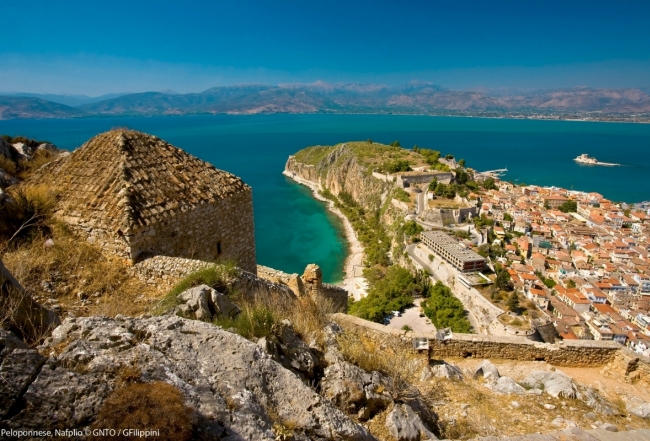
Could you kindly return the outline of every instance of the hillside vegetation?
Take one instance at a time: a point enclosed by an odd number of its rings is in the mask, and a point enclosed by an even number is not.
[[[358,239],[364,247],[364,273],[369,287],[366,297],[349,305],[349,313],[371,321],[382,322],[395,311],[401,311],[413,305],[414,297],[425,297],[431,320],[439,327],[449,327],[456,332],[468,332],[472,329],[464,313],[462,303],[452,296],[448,288],[436,286],[432,288],[427,275],[407,268],[410,264],[404,252],[407,241],[414,241],[422,228],[414,222],[404,220],[404,213],[390,205],[391,198],[410,203],[410,194],[396,186],[390,177],[385,181],[370,176],[374,172],[385,173],[409,171],[419,167],[445,172],[450,171],[448,164],[454,164],[452,155],[446,155],[446,161],[441,161],[441,152],[416,146],[412,150],[401,148],[399,140],[387,145],[368,140],[364,142],[350,142],[329,146],[316,146],[305,148],[291,157],[287,164],[287,170],[313,182],[318,180],[324,188],[320,194],[332,201],[351,223]],[[469,174],[460,166],[454,173],[462,178],[462,183],[444,186],[455,191],[468,193]],[[460,159],[459,164],[464,165],[465,161]]]

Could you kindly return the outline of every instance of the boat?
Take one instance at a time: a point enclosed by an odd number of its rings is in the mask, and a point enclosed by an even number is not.
[[[601,162],[596,159],[597,158],[592,157],[587,154],[582,154],[573,160],[579,163],[592,165],[611,166],[618,166],[621,164],[615,163],[611,163]]]

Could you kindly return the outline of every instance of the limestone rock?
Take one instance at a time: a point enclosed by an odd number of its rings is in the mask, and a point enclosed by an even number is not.
[[[206,285],[201,285],[187,290],[178,295],[178,299],[185,304],[187,308],[182,308],[183,312],[188,311],[198,320],[209,320],[212,316],[209,306],[208,299],[211,293],[211,288]]]
[[[441,362],[443,363],[433,365],[428,367],[428,369],[434,377],[439,377],[446,378],[452,380],[463,380],[463,374],[460,368],[454,365],[449,364],[445,362]]]
[[[605,430],[611,432],[618,432],[618,427],[610,423],[603,423],[600,427],[600,429]]]
[[[494,392],[507,395],[522,395],[527,391],[517,383],[511,378],[506,376],[503,376],[498,379],[495,384],[490,387]]]
[[[40,349],[52,354],[23,396],[24,405],[9,417],[0,420],[1,427],[49,430],[56,428],[79,429],[91,423],[105,399],[119,384],[120,373],[126,368],[134,369],[141,382],[166,381],[182,390],[187,405],[194,408],[201,423],[202,434],[232,434],[226,437],[210,436],[204,439],[250,439],[270,441],[276,439],[271,429],[276,421],[293,428],[297,439],[346,440],[372,440],[371,435],[301,381],[297,376],[274,361],[253,343],[209,323],[172,316],[130,318],[118,316],[114,318],[98,317],[66,319]],[[52,352],[53,345],[63,346],[59,355]]]
[[[16,184],[20,182],[16,177],[10,174],[1,168],[0,169],[0,186],[4,187],[5,188]]]
[[[650,418],[650,403],[645,403],[645,404],[635,407],[631,408],[629,411],[633,414],[641,418],[645,419]]]
[[[386,426],[391,437],[399,441],[407,441],[434,440],[438,439],[423,423],[419,416],[406,404],[395,404],[393,409],[386,418]]]
[[[20,142],[12,145],[13,148],[16,152],[21,158],[22,159],[27,159],[27,160],[31,159],[31,158],[34,153],[34,149],[26,144]]]
[[[226,295],[219,292],[211,288],[210,295],[210,306],[214,309],[216,314],[221,316],[233,318],[241,312],[241,309],[231,301]]]
[[[0,138],[0,156],[11,158],[11,152],[9,146],[9,144],[2,138]]]
[[[483,360],[476,369],[474,374],[474,378],[483,377],[484,381],[492,383],[496,383],[500,376],[497,368],[488,360]]]
[[[310,350],[308,346],[298,336],[289,320],[284,320],[279,324],[279,328],[276,332],[278,343],[281,353],[284,357],[281,362],[286,367],[294,369],[305,374],[309,377],[313,377],[314,371],[318,364],[318,360]]]
[[[367,420],[375,414],[388,407],[393,401],[387,390],[387,380],[376,372],[369,373],[350,363],[343,360],[339,360],[326,368],[321,383],[321,393],[340,409],[349,414],[358,415],[361,420]]]
[[[0,366],[0,416],[5,416],[17,403],[24,391],[39,371],[45,361],[45,357],[41,356],[38,352],[24,347],[24,343],[20,344],[15,341],[23,343],[10,333],[5,331],[1,331],[5,334],[11,334],[12,337],[6,336],[0,337],[3,343],[7,343],[3,350],[2,362]]]
[[[41,144],[37,146],[36,150],[42,150],[46,151],[50,153],[55,153],[59,152],[59,149],[54,145],[50,143],[41,143]]]
[[[540,371],[534,371],[521,382],[524,386],[531,388],[543,388],[544,392],[553,397],[576,398],[577,396],[577,387],[570,377],[559,371],[550,372]]]

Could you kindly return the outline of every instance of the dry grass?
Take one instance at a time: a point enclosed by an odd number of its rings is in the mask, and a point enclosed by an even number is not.
[[[17,164],[11,159],[2,155],[0,155],[0,169],[2,169],[8,173],[14,176],[17,172]]]
[[[467,378],[461,382],[438,378],[419,386],[420,390],[434,406],[440,418],[439,427],[442,438],[463,440],[483,436],[515,436],[536,433],[545,433],[563,428],[554,426],[550,423],[557,417],[573,422],[583,429],[590,429],[594,421],[583,417],[587,413],[595,411],[579,399],[553,398],[545,394],[541,396],[531,395],[503,395],[494,393],[485,387],[482,380]],[[650,428],[650,422],[635,417],[628,419],[624,412],[620,412],[620,408],[624,411],[624,404],[613,402],[614,407],[619,411],[618,415],[608,415],[598,414],[596,419],[614,424],[622,431],[628,426],[639,428]],[[554,405],[556,409],[550,410],[544,408],[544,404]],[[466,410],[461,409],[461,404],[470,404]],[[518,408],[512,405],[513,400],[519,404]]]
[[[350,362],[369,372],[376,371],[383,373],[390,378],[393,398],[400,399],[400,395],[410,395],[412,391],[410,384],[416,380],[419,374],[428,361],[396,338],[387,338],[385,342],[380,343],[366,334],[347,331],[337,337],[341,353]]]
[[[121,261],[104,256],[99,249],[77,237],[63,224],[56,222],[49,222],[49,234],[38,232],[32,237],[30,242],[25,241],[19,247],[9,243],[8,250],[1,256],[7,267],[23,286],[35,299],[48,306],[46,299],[52,299],[49,303],[59,304],[63,311],[71,311],[76,315],[102,315],[113,316],[117,314],[137,315],[150,310],[150,299],[160,295],[156,288],[152,288],[129,273]],[[80,292],[84,293],[80,297],[89,296],[84,305],[76,294]],[[54,242],[54,246],[47,248],[44,243],[50,237]]]
[[[329,300],[322,298],[313,299],[308,297],[290,298],[278,295],[273,295],[266,297],[249,298],[242,296],[237,302],[242,311],[235,319],[225,318],[219,318],[215,320],[216,324],[226,329],[233,328],[239,334],[249,339],[264,337],[274,333],[276,325],[282,320],[287,319],[291,322],[296,333],[305,341],[312,341],[323,349],[325,340],[324,327],[329,322],[329,317],[335,310],[333,305]]]
[[[159,435],[147,439],[168,440],[191,440],[195,417],[192,409],[185,405],[182,393],[175,387],[163,382],[154,382],[143,384],[130,384],[115,390],[104,402],[91,429],[110,429],[121,430],[125,429],[158,430]],[[131,437],[119,436],[111,439],[131,439]]]

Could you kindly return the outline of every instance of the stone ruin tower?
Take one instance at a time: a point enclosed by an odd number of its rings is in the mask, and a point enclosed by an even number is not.
[[[153,136],[135,131],[119,129],[103,133],[91,139],[74,152],[45,166],[29,181],[33,184],[46,184],[58,192],[58,202],[56,215],[86,240],[101,247],[104,252],[118,256],[131,264],[153,255],[173,256],[209,261],[234,260],[240,268],[256,275],[256,267],[252,191],[240,178],[221,170]]]

